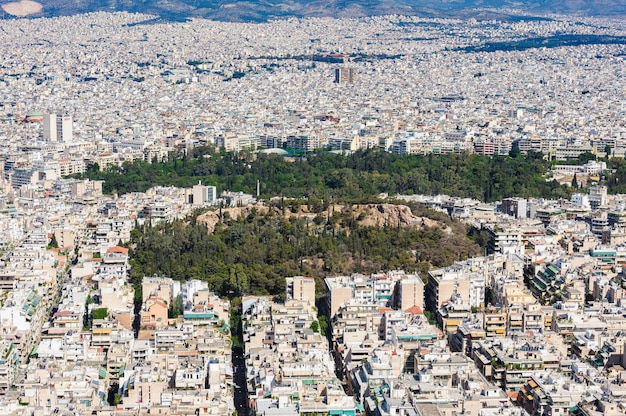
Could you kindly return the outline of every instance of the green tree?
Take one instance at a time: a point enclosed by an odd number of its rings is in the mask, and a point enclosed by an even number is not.
[[[319,326],[320,332],[324,337],[325,335],[326,337],[329,326],[328,318],[324,315],[319,315],[321,316],[318,316]]]
[[[179,296],[176,296],[173,302],[169,305],[168,312],[168,318],[173,319],[171,318],[176,318],[181,315],[182,315],[183,311],[182,310],[182,299],[181,295],[177,295]]]
[[[215,184],[221,189],[255,193],[257,180],[261,182],[262,197],[281,195],[289,200],[280,205],[297,213],[303,197],[311,210],[320,213],[328,208],[331,196],[334,202],[375,202],[378,193],[434,194],[443,193],[492,201],[504,196],[541,197],[557,197],[569,192],[552,183],[546,183],[543,176],[549,167],[542,154],[531,152],[525,157],[514,149],[509,157],[496,156],[492,157],[470,154],[426,155],[397,155],[372,150],[358,151],[350,155],[342,156],[321,152],[309,155],[306,159],[289,162],[274,155],[259,155],[256,161],[247,156],[230,153],[214,153],[213,149],[198,148],[186,155],[174,155],[166,161],[149,164],[144,161],[126,162],[121,167],[110,165],[101,170],[90,169],[79,177],[105,181],[103,188],[105,193],[143,191],[155,185],[190,187],[200,180],[207,184]]]
[[[513,158],[516,158],[521,155],[521,152],[518,146],[517,145],[513,145],[509,153],[509,156]]]
[[[101,308],[98,308],[93,310],[92,313],[92,319],[95,320],[103,319],[107,317],[108,315],[108,309],[105,307]]]
[[[52,233],[51,239],[48,245],[48,248],[57,248],[59,247],[58,244],[56,237],[54,233]]]
[[[378,226],[360,226],[348,209],[333,225],[324,223],[316,224],[301,217],[282,215],[278,206],[271,214],[256,212],[248,216],[231,220],[229,225],[217,224],[213,233],[209,234],[205,226],[192,221],[179,221],[144,228],[138,237],[131,261],[131,281],[140,300],[141,279],[146,275],[166,275],[177,280],[193,278],[205,280],[218,295],[230,297],[251,294],[265,294],[274,295],[284,292],[284,277],[305,274],[320,278],[327,274],[349,274],[357,271],[365,273],[387,269],[426,270],[428,266],[440,267],[466,256],[476,255],[481,252],[480,246],[468,238],[465,226],[443,214],[416,205],[410,206],[416,215],[432,218],[440,222],[441,226],[423,228]],[[444,227],[453,232],[443,232]]]
[[[313,332],[318,333],[319,333],[319,325],[318,321],[313,321],[310,327]]]
[[[577,159],[579,164],[585,164],[590,161],[596,160],[596,155],[592,153],[588,152],[586,152],[580,154]]]

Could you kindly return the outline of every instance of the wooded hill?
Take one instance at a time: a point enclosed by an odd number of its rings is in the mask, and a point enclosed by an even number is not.
[[[417,204],[406,207],[417,220],[398,209],[392,216],[378,198],[379,194],[446,194],[492,201],[511,196],[557,198],[570,196],[572,189],[545,178],[549,165],[539,154],[492,157],[468,154],[405,156],[370,150],[344,156],[323,152],[300,158],[287,158],[260,154],[215,152],[209,148],[196,148],[191,154],[158,163],[134,162],[119,167],[110,166],[101,171],[95,165],[83,177],[103,180],[106,193],[143,191],[155,185],[189,187],[201,182],[218,186],[218,191],[227,190],[255,193],[257,181],[261,182],[261,198],[266,200],[266,206],[251,208],[235,213],[223,208],[181,221],[134,229],[131,243],[132,282],[137,283],[145,275],[164,274],[178,280],[197,278],[207,280],[217,294],[231,298],[247,294],[282,294],[285,276],[308,275],[319,279],[329,275],[375,272],[399,268],[408,272],[419,271],[424,278],[428,268],[446,266],[457,260],[481,254],[481,247],[468,237],[468,228],[444,214],[428,210]],[[395,221],[403,215],[409,220]]]
[[[456,260],[480,254],[481,248],[468,238],[465,226],[444,214],[425,209],[417,204],[410,206],[412,214],[425,220],[415,224],[401,224],[361,225],[366,219],[366,207],[348,206],[338,212],[333,208],[316,214],[312,219],[304,206],[294,212],[277,206],[259,210],[253,207],[235,219],[223,213],[221,222],[216,223],[211,233],[198,215],[185,222],[179,221],[133,230],[131,244],[131,280],[137,284],[144,275],[162,274],[181,281],[193,278],[207,280],[214,291],[220,295],[231,298],[247,294],[283,294],[285,276],[309,275],[319,279],[329,275],[375,272],[399,268],[409,272],[418,271],[424,276],[428,268],[447,265]],[[322,290],[323,284],[318,280],[318,290]]]

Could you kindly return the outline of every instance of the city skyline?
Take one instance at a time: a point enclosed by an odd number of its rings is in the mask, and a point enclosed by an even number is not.
[[[613,16],[617,18],[626,14],[626,7],[623,2],[618,0],[598,1],[594,0],[576,1],[545,1],[541,2],[529,0],[518,1],[506,0],[467,0],[452,2],[441,0],[430,1],[416,0],[372,0],[368,1],[356,0],[329,0],[249,1],[236,0],[225,4],[212,0],[199,2],[188,0],[178,0],[165,3],[153,0],[141,1],[128,0],[117,2],[106,2],[99,0],[87,0],[76,3],[69,3],[58,0],[18,0],[5,2],[2,6],[3,17],[19,16],[42,17],[52,17],[101,11],[112,12],[124,11],[134,13],[150,14],[160,16],[155,20],[172,21],[184,21],[191,18],[204,18],[221,21],[240,22],[265,22],[277,19],[330,17],[339,18],[355,18],[371,16],[396,15],[409,15],[426,18],[448,18],[516,21],[526,15],[544,16],[548,14],[574,14],[584,16]]]
[[[619,194],[626,164],[626,22],[617,17],[482,11],[473,18],[425,17],[396,14],[355,18],[358,4],[335,3],[336,17],[266,19],[274,13],[236,4],[218,11],[235,16],[256,16],[265,23],[224,22],[180,15],[180,3],[168,4],[176,22],[151,14],[99,11],[68,16],[0,20],[0,373],[0,416],[258,415],[345,416],[495,416],[618,415],[626,413],[626,196]],[[373,2],[378,11],[403,5]]]

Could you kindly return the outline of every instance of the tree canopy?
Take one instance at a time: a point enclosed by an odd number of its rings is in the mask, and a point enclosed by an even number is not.
[[[285,216],[278,210],[269,210],[265,213],[254,213],[235,220],[228,219],[217,225],[213,233],[208,233],[206,226],[193,220],[189,223],[178,221],[145,227],[138,233],[133,233],[131,264],[131,278],[136,285],[145,275],[162,274],[181,281],[194,278],[208,281],[212,290],[222,296],[233,297],[248,294],[278,294],[284,292],[285,276],[309,275],[319,278],[324,276],[357,272],[366,273],[397,269],[425,272],[431,266],[443,266],[465,257],[480,254],[480,247],[467,238],[465,226],[440,213],[432,212],[416,205],[412,208],[419,211],[419,215],[430,215],[440,221],[441,226],[421,227],[360,226],[357,222],[339,218],[336,223],[324,222],[317,224],[304,217]],[[317,287],[321,290],[323,286],[319,281]]]
[[[305,158],[285,158],[273,155],[242,153],[211,153],[211,149],[202,147],[193,150],[191,154],[152,164],[143,161],[125,162],[121,167],[110,165],[101,171],[95,166],[79,177],[105,181],[103,189],[105,193],[144,191],[155,185],[189,187],[201,181],[206,184],[216,185],[219,191],[225,190],[255,193],[257,181],[261,184],[261,197],[281,196],[296,198],[308,197],[356,202],[369,200],[380,193],[421,194],[446,194],[462,197],[469,197],[489,202],[512,196],[555,198],[571,196],[572,189],[543,177],[551,165],[538,154],[526,156],[487,156],[471,154],[421,155],[399,155],[373,150],[361,151],[345,156],[324,152],[309,155]]]

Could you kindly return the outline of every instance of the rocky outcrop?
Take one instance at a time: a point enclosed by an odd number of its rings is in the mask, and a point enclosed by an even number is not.
[[[439,225],[437,221],[424,217],[420,217],[413,215],[410,208],[404,205],[386,204],[369,204],[367,205],[356,205],[352,207],[352,211],[356,216],[359,225],[368,226],[388,226],[395,227],[399,226],[403,227],[414,226],[418,227]]]
[[[355,219],[360,226],[419,227],[433,227],[437,226],[448,232],[452,232],[449,228],[438,221],[429,218],[414,215],[409,207],[405,205],[385,204],[349,205],[337,205],[330,207],[321,214],[316,214],[309,211],[306,206],[302,206],[295,212],[288,210],[284,211],[286,216],[306,217],[312,220],[318,215],[325,217],[331,216],[335,213],[341,213],[339,222],[349,218]],[[223,221],[236,220],[249,215],[265,214],[271,209],[276,215],[280,215],[281,210],[275,207],[259,206],[254,206],[226,208],[209,211],[199,216],[196,222],[206,225],[210,233],[214,231],[216,223],[220,222],[220,214]]]

